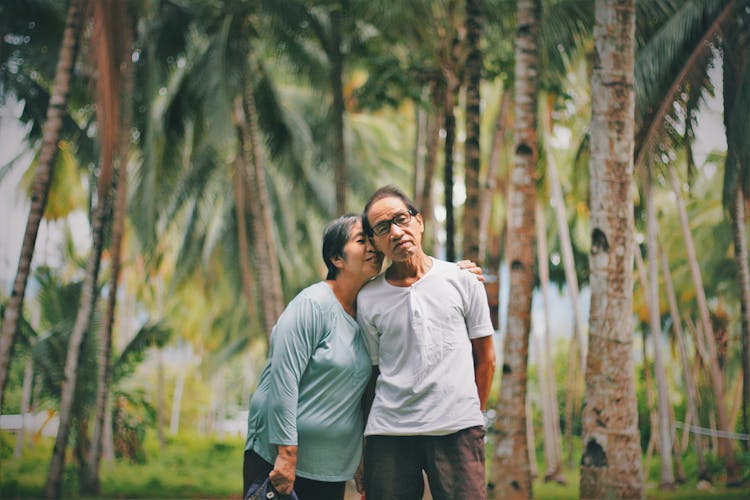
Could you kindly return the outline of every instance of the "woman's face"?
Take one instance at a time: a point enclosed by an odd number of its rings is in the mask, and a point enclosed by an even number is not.
[[[339,272],[346,272],[354,274],[361,277],[364,283],[379,273],[382,267],[383,259],[383,254],[377,251],[373,245],[371,240],[365,234],[362,227],[361,221],[356,221],[351,228],[348,240],[343,250],[343,257],[339,257],[342,266]]]

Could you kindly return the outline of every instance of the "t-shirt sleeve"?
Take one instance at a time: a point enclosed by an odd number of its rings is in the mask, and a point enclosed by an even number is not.
[[[462,276],[466,284],[465,288],[466,292],[466,315],[465,317],[466,325],[470,339],[482,338],[493,334],[494,330],[491,320],[489,306],[485,288],[482,282],[476,279],[475,275],[466,276]]]
[[[379,346],[380,336],[370,316],[365,308],[358,304],[357,321],[362,331],[364,342],[373,366],[379,365]]]
[[[307,297],[298,297],[289,304],[280,317],[273,331],[272,337],[269,403],[268,407],[269,443],[276,445],[297,445],[297,415],[299,388],[299,383],[308,363],[326,331],[323,311],[319,305]]]

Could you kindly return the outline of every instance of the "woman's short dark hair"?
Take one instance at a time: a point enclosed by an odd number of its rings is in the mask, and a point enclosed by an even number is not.
[[[381,199],[394,197],[400,199],[411,212],[414,215],[420,212],[415,206],[413,202],[405,193],[395,186],[391,185],[387,185],[376,190],[367,202],[362,213],[362,222],[364,233],[368,236],[373,237],[373,230],[369,222],[368,216],[368,212],[373,203]]]
[[[361,216],[354,214],[346,214],[331,221],[325,226],[323,234],[322,256],[328,270],[326,280],[331,280],[335,279],[339,271],[332,261],[333,258],[344,256],[344,248],[351,234],[351,230],[355,223],[361,220]]]

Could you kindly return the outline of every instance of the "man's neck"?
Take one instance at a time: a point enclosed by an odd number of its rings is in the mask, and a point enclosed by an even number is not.
[[[396,286],[409,286],[416,282],[420,279],[429,271],[433,264],[432,258],[423,252],[421,252],[403,261],[393,262],[386,272],[386,278],[389,283]]]

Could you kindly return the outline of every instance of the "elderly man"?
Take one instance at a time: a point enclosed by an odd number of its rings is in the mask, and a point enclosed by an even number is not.
[[[365,431],[366,441],[363,467],[367,500],[421,499],[424,488],[422,472],[426,473],[434,499],[486,498],[483,411],[488,397],[495,366],[493,332],[486,295],[482,283],[454,265],[427,255],[422,248],[423,219],[409,198],[397,188],[388,186],[376,191],[365,206],[362,226],[378,248],[391,262],[391,266],[362,288],[358,300],[358,320],[364,332],[376,379],[375,393]]]

